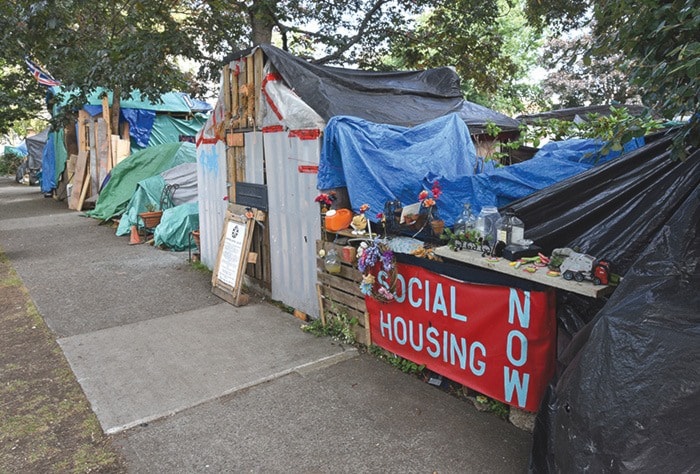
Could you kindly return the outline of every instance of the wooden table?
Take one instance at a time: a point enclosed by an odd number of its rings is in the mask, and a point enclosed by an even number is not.
[[[607,285],[595,285],[590,281],[577,282],[572,280],[566,280],[561,276],[552,277],[547,275],[547,268],[540,268],[534,273],[525,272],[522,267],[518,268],[511,266],[508,260],[501,258],[495,261],[486,257],[482,257],[481,252],[466,250],[455,251],[446,246],[442,246],[434,249],[435,255],[470,265],[491,270],[526,280],[533,281],[548,286],[561,289],[592,298],[598,298],[612,293],[615,287]]]

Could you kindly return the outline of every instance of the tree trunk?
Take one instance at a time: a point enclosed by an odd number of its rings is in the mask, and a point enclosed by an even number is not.
[[[263,43],[271,43],[272,31],[277,22],[273,11],[269,1],[263,0],[256,0],[248,11],[250,22],[252,29],[252,37],[253,45],[257,45]]]

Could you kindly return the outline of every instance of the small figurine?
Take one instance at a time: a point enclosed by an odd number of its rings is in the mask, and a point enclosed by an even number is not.
[[[359,214],[354,216],[351,222],[351,226],[353,229],[352,234],[357,235],[361,235],[365,234],[365,230],[367,226],[367,220],[364,214]]]

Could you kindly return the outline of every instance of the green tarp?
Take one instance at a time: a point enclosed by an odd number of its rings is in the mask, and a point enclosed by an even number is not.
[[[120,108],[126,108],[150,110],[162,112],[191,113],[191,108],[185,99],[186,94],[175,92],[169,92],[161,95],[159,102],[149,100],[142,96],[140,91],[134,90],[131,94],[129,99],[120,101]],[[61,94],[61,100],[58,106],[65,106],[68,102],[78,92],[68,91],[59,87],[51,88],[55,94]],[[87,97],[87,105],[102,105],[101,95],[105,90],[105,88],[99,87]],[[112,104],[112,91],[108,91],[107,95],[110,107]]]
[[[190,237],[190,233],[199,228],[199,219],[198,202],[184,204],[165,210],[160,223],[156,228],[154,234],[154,244],[157,246],[164,246],[174,251],[182,251],[191,248],[197,248],[194,242]]]
[[[95,209],[86,213],[88,216],[103,220],[107,220],[123,213],[136,189],[139,182],[149,177],[157,175],[164,171],[180,164],[196,162],[196,150],[194,144],[186,142],[159,145],[141,150],[131,155],[119,164],[112,170],[110,179],[100,193]]]
[[[168,115],[156,115],[153,126],[151,130],[148,145],[149,147],[166,143],[175,142],[179,141],[180,136],[188,136],[195,137],[196,135],[206,122],[207,118],[204,114],[196,114],[191,119],[187,120],[175,118]],[[136,143],[136,140],[132,140],[131,146],[132,152],[141,149]]]
[[[160,174],[148,178],[139,182],[136,189],[127,205],[126,209],[121,216],[119,224],[116,233],[117,236],[126,235],[130,233],[131,226],[136,225],[143,228],[143,223],[138,214],[151,210],[160,210],[160,199],[166,183]]]

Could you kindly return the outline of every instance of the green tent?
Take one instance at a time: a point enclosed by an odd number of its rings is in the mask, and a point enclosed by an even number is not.
[[[108,182],[101,191],[94,210],[89,211],[85,214],[96,219],[107,220],[122,214],[125,210],[140,181],[159,174],[164,171],[184,163],[196,163],[196,149],[194,144],[187,142],[160,144],[134,153],[118,164],[111,172]]]

